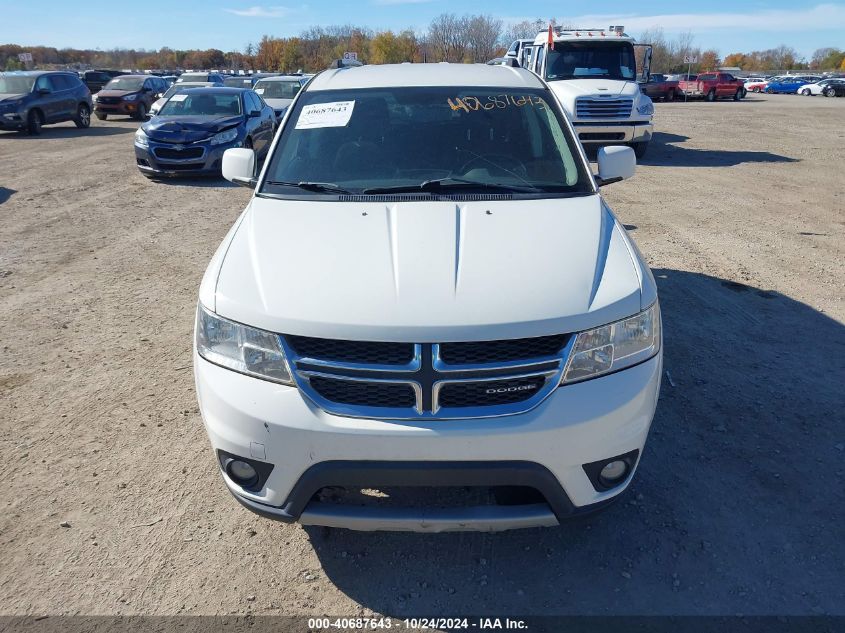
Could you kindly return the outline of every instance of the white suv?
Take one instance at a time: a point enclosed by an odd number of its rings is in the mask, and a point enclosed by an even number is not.
[[[491,530],[554,525],[568,517],[602,508],[627,487],[639,461],[657,403],[662,363],[660,316],[654,279],[630,237],[600,196],[598,186],[632,176],[636,162],[630,147],[600,149],[596,178],[553,91],[527,70],[487,65],[407,64],[336,69],[318,74],[291,104],[259,177],[251,149],[232,149],[223,156],[224,177],[255,188],[256,193],[213,257],[200,287],[194,358],[196,385],[203,419],[227,488],[248,509],[277,520],[367,530]]]

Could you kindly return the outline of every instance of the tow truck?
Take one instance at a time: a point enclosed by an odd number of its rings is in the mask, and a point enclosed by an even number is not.
[[[585,146],[594,146],[626,144],[633,148],[637,157],[642,158],[652,137],[654,106],[652,100],[642,92],[638,82],[645,83],[649,80],[652,45],[635,43],[634,38],[626,34],[623,26],[611,26],[607,29],[589,28],[567,29],[550,26],[547,32],[541,31],[534,40],[533,46],[521,46],[520,63],[546,81],[560,101]],[[639,58],[642,71],[637,72]]]

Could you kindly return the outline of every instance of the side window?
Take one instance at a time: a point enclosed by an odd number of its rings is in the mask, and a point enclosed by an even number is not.
[[[246,95],[248,98],[248,104],[247,111],[259,111],[262,109],[262,105],[258,96],[251,91],[246,93]]]
[[[49,76],[43,75],[37,79],[35,86],[36,91],[45,90],[52,92],[55,90],[54,86],[51,81]]]
[[[533,62],[534,64],[534,72],[541,76],[542,76],[543,72],[543,62],[545,58],[546,50],[546,46],[544,45],[536,48],[536,56]]]

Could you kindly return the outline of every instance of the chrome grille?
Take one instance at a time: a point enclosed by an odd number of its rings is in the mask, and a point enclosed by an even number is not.
[[[615,119],[627,119],[632,115],[633,99],[629,98],[621,98],[609,97],[605,98],[597,97],[580,97],[576,99],[576,119],[606,120]]]
[[[563,335],[494,341],[430,344],[366,342],[295,336],[281,337],[296,382],[304,394],[327,412],[341,416],[389,419],[445,419],[491,417],[521,413],[535,407],[553,391],[559,383],[574,335]]]

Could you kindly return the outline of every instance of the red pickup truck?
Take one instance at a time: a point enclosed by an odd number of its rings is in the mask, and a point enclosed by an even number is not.
[[[699,74],[695,79],[683,80],[679,81],[679,89],[689,98],[702,97],[709,101],[713,101],[721,97],[730,97],[737,101],[745,95],[743,80],[738,79],[727,73],[716,73],[712,72]]]

